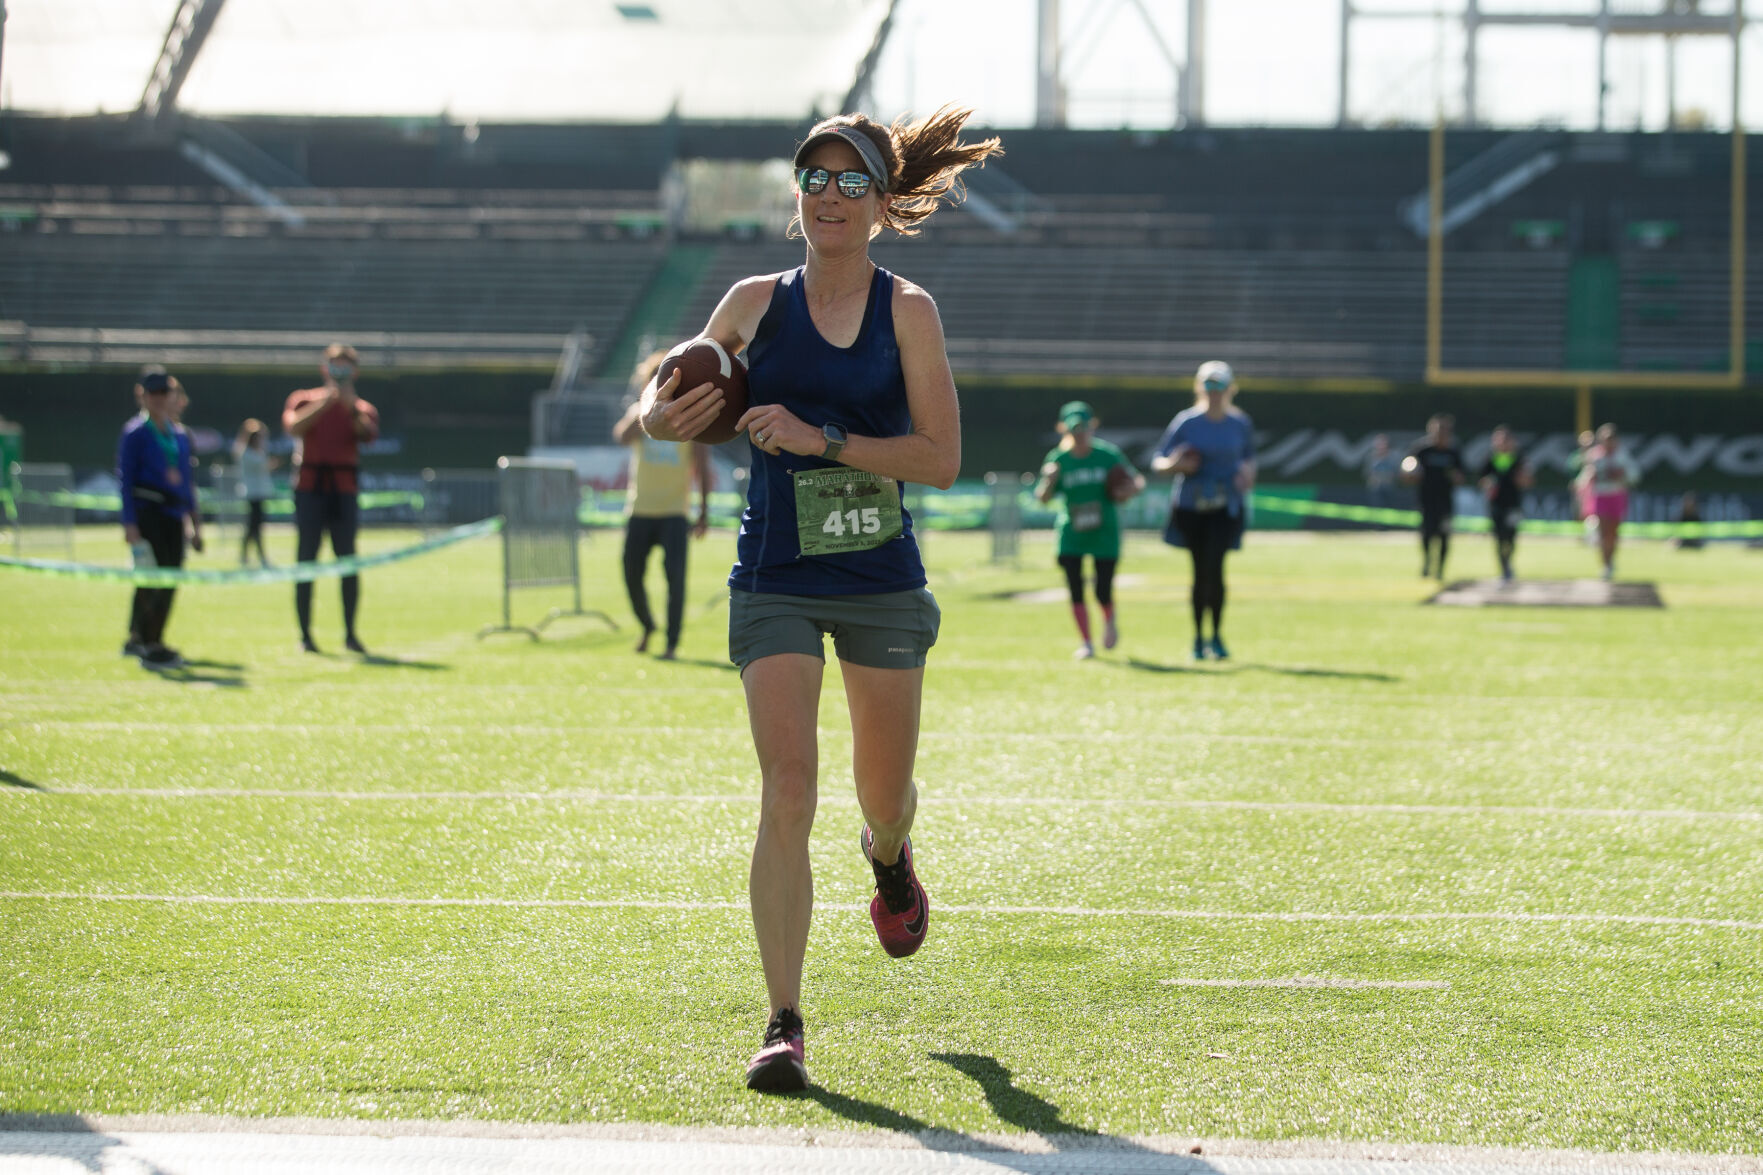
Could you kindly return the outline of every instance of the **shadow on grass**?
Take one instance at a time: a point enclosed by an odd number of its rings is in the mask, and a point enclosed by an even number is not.
[[[196,659],[186,660],[177,667],[164,668],[152,667],[148,671],[165,680],[177,684],[199,684],[231,689],[245,689],[249,683],[242,673],[242,666]]]
[[[360,657],[360,664],[370,667],[420,670],[425,671],[449,671],[453,668],[452,664],[401,658],[377,654],[368,654]]]
[[[114,1148],[127,1146],[122,1139],[98,1129],[77,1114],[0,1114],[0,1158],[48,1159],[56,1163],[55,1170],[64,1169],[63,1164],[76,1164],[79,1169],[97,1173],[120,1169],[114,1159],[122,1159],[129,1170],[148,1175],[173,1175],[169,1171],[125,1151],[118,1155],[107,1155]]]
[[[1339,670],[1294,666],[1285,666],[1233,661],[1222,664],[1170,664],[1148,661],[1133,657],[1123,663],[1110,661],[1103,662],[1143,672],[1168,674],[1229,675],[1251,672],[1267,673],[1287,677],[1366,681],[1390,684],[1402,682],[1403,677],[1386,673]]]
[[[24,778],[4,768],[0,768],[0,784],[21,789],[45,792],[50,790],[39,784]]]
[[[1150,1150],[1130,1140],[1074,1125],[1065,1120],[1060,1106],[1015,1085],[1011,1072],[992,1056],[964,1053],[931,1053],[930,1057],[975,1080],[993,1113],[1006,1124],[1039,1137],[1050,1150],[1095,1152],[1084,1162],[1101,1175],[1116,1170],[1142,1175],[1164,1172],[1200,1175],[1217,1169],[1192,1153],[1180,1155]],[[1048,1169],[1046,1156],[1009,1149],[996,1142],[930,1124],[893,1108],[814,1086],[795,1097],[816,1102],[830,1112],[853,1123],[913,1135],[926,1150],[963,1154],[975,1160],[1007,1170],[1038,1173]]]
[[[716,660],[696,658],[678,657],[671,659],[657,657],[653,658],[665,664],[676,665],[684,667],[699,668],[728,671],[735,671],[736,667],[733,663],[725,660]]]

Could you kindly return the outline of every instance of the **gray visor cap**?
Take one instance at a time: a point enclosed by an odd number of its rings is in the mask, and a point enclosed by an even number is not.
[[[887,166],[880,150],[869,136],[854,127],[836,126],[813,134],[799,146],[794,155],[794,168],[798,171],[807,166],[806,160],[813,148],[826,141],[835,139],[846,142],[859,154],[878,191],[887,192],[889,185],[889,175]]]

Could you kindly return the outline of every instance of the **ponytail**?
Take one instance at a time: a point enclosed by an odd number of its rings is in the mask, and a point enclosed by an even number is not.
[[[917,235],[920,224],[936,210],[940,202],[959,203],[965,192],[959,174],[970,166],[982,166],[987,157],[1004,152],[996,135],[976,142],[961,142],[959,135],[973,110],[946,104],[927,117],[911,123],[903,116],[886,128],[865,114],[840,115],[817,124],[809,137],[834,127],[851,127],[871,140],[887,164],[885,192],[890,199],[876,228],[887,227],[904,236]]]

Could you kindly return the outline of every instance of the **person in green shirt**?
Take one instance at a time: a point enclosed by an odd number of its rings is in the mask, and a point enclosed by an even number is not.
[[[1059,410],[1060,443],[1045,457],[1034,495],[1042,504],[1060,498],[1056,530],[1057,561],[1066,576],[1074,619],[1082,641],[1074,655],[1081,660],[1095,656],[1085,595],[1083,561],[1086,555],[1094,562],[1096,599],[1104,614],[1103,648],[1112,649],[1119,639],[1111,585],[1121,552],[1121,527],[1117,506],[1142,491],[1146,482],[1117,446],[1094,436],[1098,421],[1089,403],[1071,400]],[[1125,473],[1111,475],[1117,467]]]

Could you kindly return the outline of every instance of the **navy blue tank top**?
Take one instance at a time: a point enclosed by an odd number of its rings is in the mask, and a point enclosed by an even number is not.
[[[747,350],[750,406],[778,403],[816,429],[833,422],[862,437],[890,437],[908,435],[912,427],[892,313],[893,276],[877,266],[859,334],[850,348],[833,347],[814,326],[805,296],[805,266],[778,278],[767,310]],[[798,539],[793,474],[800,470],[835,468],[839,463],[790,453],[767,454],[749,441],[753,468],[729,586],[740,590],[810,596],[888,593],[923,587],[927,582],[909,513],[902,507],[903,525],[901,535],[872,549],[826,555],[802,556]]]

